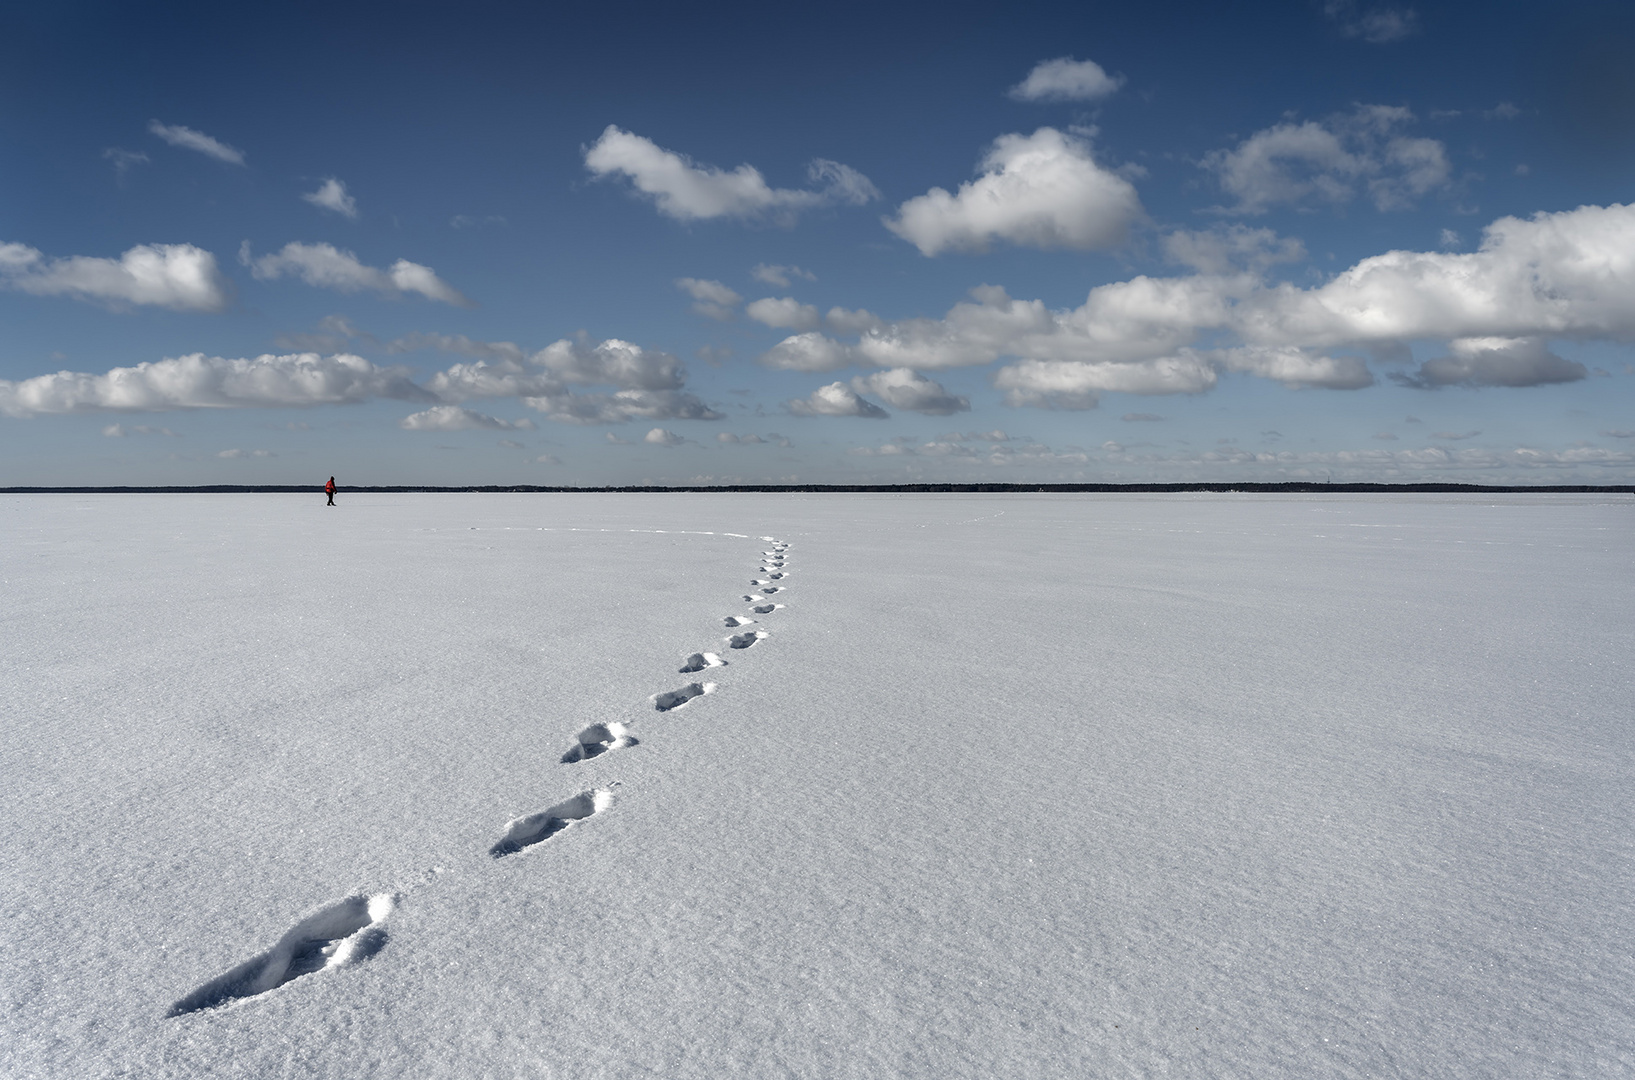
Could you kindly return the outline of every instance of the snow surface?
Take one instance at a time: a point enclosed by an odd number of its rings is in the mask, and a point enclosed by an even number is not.
[[[1635,1075],[1634,501],[1573,496],[925,495],[343,495],[333,510],[318,495],[32,496],[0,499],[0,1077],[1606,1077]]]

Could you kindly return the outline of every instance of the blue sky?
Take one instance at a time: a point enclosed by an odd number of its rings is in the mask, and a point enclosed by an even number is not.
[[[1320,0],[1237,9],[1192,4],[843,7],[595,5],[57,5],[0,17],[0,484],[404,483],[1019,482],[1339,479],[1513,483],[1635,483],[1635,74],[1635,14],[1625,5],[1440,5]]]

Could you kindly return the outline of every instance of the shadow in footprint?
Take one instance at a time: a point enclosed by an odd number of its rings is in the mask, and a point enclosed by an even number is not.
[[[691,673],[713,667],[724,666],[727,662],[715,653],[701,652],[690,655],[679,670],[680,673]]]
[[[747,633],[732,636],[728,641],[730,649],[747,649],[769,635],[763,631],[754,631]]]
[[[770,586],[760,590],[762,594],[770,596],[783,590],[784,587],[780,586]]]
[[[173,1017],[216,1007],[231,1001],[265,994],[298,978],[330,968],[338,968],[375,956],[384,946],[388,937],[382,924],[395,905],[395,898],[387,893],[372,897],[352,896],[332,904],[299,921],[274,947],[208,982],[172,1005],[166,1016]]]
[[[625,725],[617,723],[591,725],[579,733],[576,744],[560,758],[562,763],[574,763],[592,758],[609,751],[637,745],[638,741]]]
[[[728,616],[723,619],[725,625],[730,628],[751,624],[757,621],[748,617],[736,616]]]
[[[515,819],[508,824],[505,834],[490,850],[489,854],[496,859],[516,853],[550,838],[560,832],[573,822],[589,817],[608,808],[612,803],[612,793],[604,788],[582,793],[540,812]]]
[[[768,614],[778,609],[785,607],[785,605],[778,603],[769,603],[754,607],[750,610],[757,614]]]
[[[676,690],[657,694],[653,698],[656,711],[665,712],[678,708],[697,697],[713,692],[715,688],[715,683],[699,683],[695,682]]]

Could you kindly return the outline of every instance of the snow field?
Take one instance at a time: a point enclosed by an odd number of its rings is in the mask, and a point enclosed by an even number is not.
[[[1079,1076],[1607,1076],[1635,1070],[1629,689],[1630,504],[1569,498],[510,496],[356,496],[334,511],[277,495],[12,499],[3,505],[7,738],[0,782],[8,877],[0,886],[0,1072],[22,1076]]]

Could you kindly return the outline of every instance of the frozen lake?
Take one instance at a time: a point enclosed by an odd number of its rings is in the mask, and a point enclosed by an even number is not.
[[[318,495],[46,495],[0,497],[0,1077],[188,1077],[1612,1077],[1635,1071],[1635,499],[1585,496],[342,494],[333,510]]]

